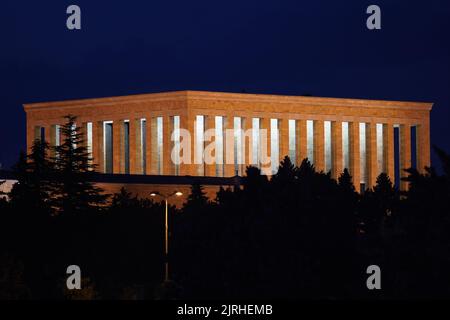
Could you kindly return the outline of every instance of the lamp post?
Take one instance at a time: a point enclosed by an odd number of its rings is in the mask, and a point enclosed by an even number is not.
[[[158,192],[151,192],[149,196],[154,197],[158,196],[160,197],[164,200],[165,204],[165,245],[164,243],[165,251],[165,281],[169,281],[169,270],[168,255],[169,251],[168,238],[168,207],[168,199],[173,196],[179,197],[183,195],[183,193],[179,191],[176,191],[168,195],[164,195]]]

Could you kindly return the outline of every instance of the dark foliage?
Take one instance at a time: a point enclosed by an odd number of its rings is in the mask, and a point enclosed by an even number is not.
[[[242,188],[220,188],[214,201],[209,201],[201,185],[195,184],[182,209],[169,208],[170,248],[169,261],[171,282],[164,282],[164,203],[136,197],[123,189],[106,205],[98,189],[83,180],[83,174],[94,169],[74,126],[75,119],[70,116],[64,132],[65,142],[53,152],[46,145],[36,142],[29,156],[22,155],[15,169],[19,181],[9,195],[9,201],[0,200],[0,214],[1,272],[7,276],[0,279],[0,298],[11,299],[72,299],[64,289],[67,265],[79,265],[88,290],[78,298],[123,299],[147,298],[152,299],[181,297],[190,299],[297,298],[341,299],[350,298],[384,299],[401,298],[441,298],[450,295],[450,258],[448,254],[450,245],[450,157],[441,150],[435,149],[443,162],[444,174],[439,176],[431,167],[424,174],[408,169],[409,191],[399,194],[386,174],[380,174],[375,187],[361,195],[356,192],[347,169],[335,181],[329,174],[318,172],[306,158],[297,168],[287,156],[281,163],[278,171],[270,180],[257,168],[248,166]],[[366,289],[367,267],[372,264],[379,265],[382,271],[382,291],[370,291]]]

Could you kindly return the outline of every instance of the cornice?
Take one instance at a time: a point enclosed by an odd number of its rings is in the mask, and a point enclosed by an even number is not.
[[[197,100],[206,101],[241,102],[242,103],[267,103],[290,104],[321,106],[350,107],[382,109],[391,109],[414,110],[430,111],[434,103],[424,102],[398,101],[340,98],[277,95],[261,94],[234,93],[199,91],[188,91],[179,91],[156,93],[111,97],[46,102],[32,103],[27,103],[23,105],[26,112],[37,110],[50,110],[56,108],[80,108],[139,103],[165,101],[186,101],[187,105],[191,101]]]

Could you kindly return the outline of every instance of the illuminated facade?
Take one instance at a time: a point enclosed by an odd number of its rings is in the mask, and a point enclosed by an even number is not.
[[[228,177],[243,175],[246,166],[252,164],[261,168],[263,173],[270,174],[276,171],[280,160],[287,155],[298,165],[306,156],[319,171],[330,172],[336,179],[345,167],[349,169],[356,185],[365,188],[372,186],[381,172],[386,172],[396,183],[404,168],[415,167],[421,170],[430,164],[430,119],[431,103],[406,102],[290,96],[189,91],[181,91],[116,97],[27,104],[23,105],[27,115],[27,145],[29,149],[35,138],[45,139],[52,145],[58,145],[61,140],[59,128],[68,114],[77,115],[77,125],[82,127],[86,145],[100,172],[116,174],[189,176]],[[404,182],[398,185],[406,189]]]

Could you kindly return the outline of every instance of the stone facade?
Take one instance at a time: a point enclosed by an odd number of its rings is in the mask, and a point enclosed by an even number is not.
[[[42,136],[41,132],[45,129],[45,139],[55,146],[59,137],[56,131],[57,125],[63,124],[65,115],[71,114],[77,116],[77,123],[85,132],[88,123],[90,128],[92,156],[100,172],[105,172],[105,121],[112,122],[112,174],[125,174],[215,176],[220,171],[219,176],[230,177],[241,172],[250,162],[253,139],[244,139],[241,147],[250,153],[250,160],[248,156],[238,172],[234,163],[225,162],[219,170],[216,164],[180,164],[177,168],[170,159],[174,143],[170,138],[174,128],[174,117],[178,117],[180,127],[189,130],[194,140],[198,139],[195,121],[200,114],[204,118],[204,129],[215,128],[215,116],[223,118],[223,129],[234,129],[234,119],[240,118],[242,130],[251,128],[255,117],[259,120],[259,129],[266,129],[271,137],[271,119],[277,119],[278,136],[277,151],[280,159],[292,152],[298,165],[311,150],[315,167],[319,170],[330,171],[333,177],[338,177],[345,165],[349,169],[355,182],[362,181],[366,188],[372,186],[379,173],[386,172],[394,181],[395,172],[410,167],[413,160],[419,170],[430,165],[430,119],[431,103],[325,98],[313,97],[185,91],[103,98],[24,104],[27,117],[27,145],[30,149],[33,140]],[[236,145],[224,140],[234,138],[223,136],[223,151],[226,157],[235,160]],[[313,140],[308,145],[307,132],[307,122],[313,125]],[[157,139],[158,118],[162,120],[162,144]],[[269,156],[275,140],[268,139],[267,148]],[[270,175],[271,168],[261,165],[262,171]],[[196,143],[191,143],[191,156],[194,157]],[[127,149],[124,141],[125,121],[127,130]],[[348,136],[344,137],[343,128],[347,128]],[[402,189],[407,187],[402,181],[399,185]],[[145,131],[141,130],[145,119]],[[125,148],[130,156],[125,157]],[[331,163],[331,168],[326,168],[327,163]],[[288,139],[294,133],[295,139]],[[417,152],[411,156],[412,150]]]

